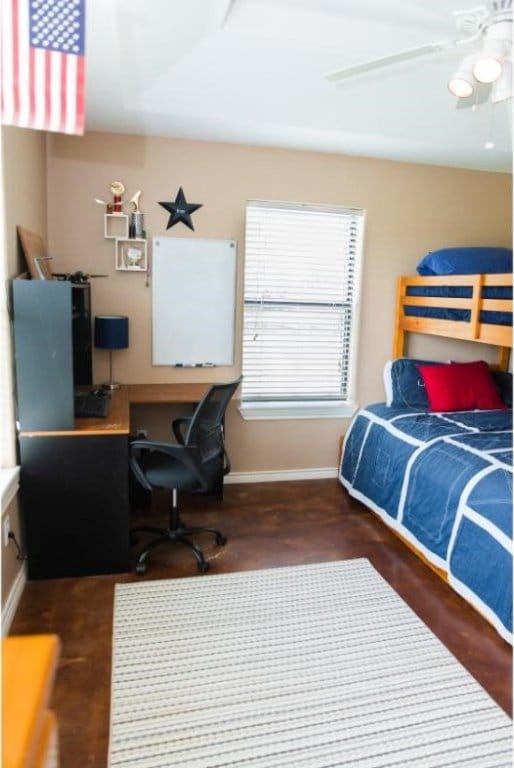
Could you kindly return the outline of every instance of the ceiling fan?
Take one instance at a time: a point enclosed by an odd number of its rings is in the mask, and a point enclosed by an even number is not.
[[[351,77],[362,75],[396,64],[441,51],[469,46],[470,50],[462,59],[457,69],[449,79],[448,86],[450,90],[457,98],[457,108],[471,107],[489,100],[496,103],[512,97],[512,0],[491,0],[485,4],[468,10],[454,12],[456,27],[461,36],[455,39],[439,41],[401,50],[391,54],[350,66],[325,74],[326,79],[332,82],[339,82]]]

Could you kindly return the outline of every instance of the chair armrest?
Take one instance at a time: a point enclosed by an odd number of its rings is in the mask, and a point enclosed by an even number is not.
[[[144,443],[147,441],[132,441],[129,445],[129,466],[137,480],[147,491],[152,491],[152,487],[148,481],[147,481],[142,469],[139,464],[138,459],[140,455],[140,449],[145,448]]]
[[[184,445],[185,441],[185,429],[190,423],[192,417],[180,417],[172,420],[172,430],[176,439],[179,444]]]

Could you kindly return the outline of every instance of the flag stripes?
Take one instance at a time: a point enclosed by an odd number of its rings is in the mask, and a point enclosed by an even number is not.
[[[84,0],[2,0],[2,81],[1,106],[3,123],[23,127],[73,134],[84,133],[85,111],[84,9]]]

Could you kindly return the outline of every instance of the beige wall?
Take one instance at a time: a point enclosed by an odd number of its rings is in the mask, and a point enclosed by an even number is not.
[[[3,155],[3,179],[5,200],[6,246],[8,265],[8,275],[13,276],[26,268],[17,243],[16,225],[20,225],[39,234],[45,239],[47,234],[46,175],[46,136],[45,132],[3,126],[2,131]]]
[[[19,224],[46,237],[46,135],[41,132],[8,127],[1,127],[2,167],[3,227],[1,244],[2,254],[2,275],[12,277],[26,269],[18,247],[16,227]],[[5,362],[10,356],[2,354],[2,465],[6,467],[15,464],[15,441],[13,405],[9,396],[12,391],[12,372]],[[2,567],[2,607],[22,567],[22,563],[16,559],[16,551],[12,542],[4,549],[2,535]],[[17,497],[2,512],[2,517],[9,513],[11,531],[15,532],[17,540],[21,541]],[[2,303],[2,322],[7,323],[4,304]]]
[[[511,244],[511,176],[334,155],[202,142],[92,133],[82,138],[51,136],[48,145],[48,231],[50,251],[59,270],[108,274],[93,281],[93,313],[126,313],[130,319],[130,349],[115,353],[115,376],[123,382],[160,382],[194,380],[227,380],[239,374],[241,363],[242,280],[245,201],[249,199],[289,200],[365,208],[366,214],[362,307],[357,382],[358,403],[383,400],[382,369],[390,354],[394,308],[394,286],[397,275],[413,273],[417,263],[427,250],[450,245]],[[114,179],[124,181],[129,197],[139,188],[148,234],[180,237],[237,239],[239,264],[236,360],[234,367],[211,370],[187,371],[151,366],[151,290],[142,274],[115,272],[112,242],[103,238],[103,210],[92,198],[109,198],[108,183]],[[242,472],[336,466],[339,440],[348,420],[243,421],[234,405],[228,413],[227,432],[233,470]],[[173,200],[181,185],[189,202],[204,204],[193,216],[194,233],[181,224],[166,232],[168,214],[156,202]],[[172,409],[140,406],[135,412],[133,427],[146,427],[154,437],[167,437]],[[489,351],[461,341],[456,347],[441,340],[423,341],[420,354],[465,359],[487,355]],[[106,353],[95,353],[95,380],[100,381],[107,377]]]

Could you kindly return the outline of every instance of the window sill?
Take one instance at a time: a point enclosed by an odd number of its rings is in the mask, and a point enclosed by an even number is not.
[[[13,468],[5,468],[0,469],[0,511],[3,513],[15,496],[18,490],[19,484],[19,467],[15,467]]]
[[[270,401],[268,402],[248,402],[241,405],[239,411],[243,419],[248,420],[308,419],[347,418],[351,417],[358,407],[351,403],[340,401],[310,401],[286,402]]]

